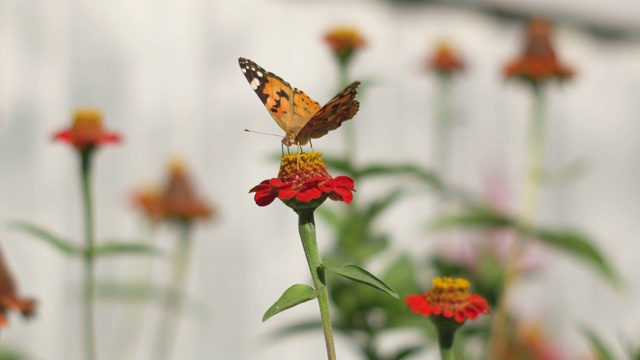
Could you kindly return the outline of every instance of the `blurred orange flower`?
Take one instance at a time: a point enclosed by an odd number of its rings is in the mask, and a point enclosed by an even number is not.
[[[180,160],[174,160],[170,166],[170,170],[169,179],[163,192],[161,198],[163,217],[170,219],[183,220],[210,219],[214,213],[213,209],[205,200],[198,196],[187,172],[184,162]]]
[[[72,126],[70,128],[62,130],[54,134],[54,139],[62,141],[72,145],[77,149],[81,151],[102,145],[121,142],[121,137],[119,134],[105,130],[103,126],[102,117],[102,113],[96,109],[77,109],[74,115]]]
[[[431,69],[443,75],[450,75],[456,72],[462,71],[464,68],[464,63],[457,52],[451,47],[449,43],[442,41],[438,46],[435,51],[427,61],[427,68]]]
[[[30,299],[25,299],[18,295],[17,286],[4,260],[3,252],[0,249],[0,327],[6,326],[8,322],[6,315],[8,310],[16,310],[21,312],[24,317],[28,317],[34,314],[35,310],[35,302]]]
[[[214,209],[203,199],[198,195],[186,170],[186,166],[182,160],[175,159],[170,163],[168,178],[166,183],[163,188],[158,188],[151,186],[147,186],[133,192],[132,197],[133,206],[142,211],[145,216],[152,222],[157,223],[164,221],[180,220],[181,221],[190,221],[199,219],[206,220],[210,219],[215,213]]]
[[[327,197],[333,200],[342,201],[348,204],[353,200],[354,180],[346,176],[331,177],[328,172],[319,152],[313,152],[308,154],[302,154],[286,155],[281,158],[281,165],[277,178],[267,179],[251,189],[250,193],[255,192],[254,200],[260,206],[270,205],[276,197],[281,199],[285,204],[295,210],[302,209],[315,208],[324,202]]]
[[[132,194],[133,206],[137,209],[141,210],[148,219],[153,222],[158,222],[162,220],[164,216],[164,212],[162,204],[162,196],[161,191],[158,187],[147,186],[137,190]]]
[[[356,28],[345,26],[337,26],[328,31],[323,39],[330,47],[341,64],[345,65],[349,62],[355,52],[366,45],[366,40]]]
[[[559,61],[551,45],[551,40],[552,26],[548,21],[540,19],[535,19],[528,22],[525,26],[525,47],[522,55],[518,58],[508,63],[504,69],[504,72],[507,78],[518,78],[529,82],[535,85],[542,83],[550,79],[565,80],[573,77],[574,73],[573,69]]]
[[[422,294],[416,294],[408,296],[405,300],[406,305],[408,305],[412,312],[428,316],[433,315],[450,319],[455,319],[456,322],[462,323],[467,319],[475,320],[481,314],[488,315],[490,314],[488,302],[481,295],[469,293],[470,282],[462,278],[437,277],[433,279],[433,285],[432,289]]]

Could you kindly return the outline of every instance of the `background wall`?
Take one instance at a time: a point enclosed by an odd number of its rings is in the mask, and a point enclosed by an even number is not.
[[[470,66],[456,84],[456,110],[463,123],[457,130],[453,177],[458,184],[481,190],[483,170],[496,169],[505,173],[514,195],[522,172],[525,126],[530,105],[526,87],[502,81],[501,66],[520,51],[520,24],[501,21],[474,11],[437,6],[395,7],[376,1],[158,1],[0,0],[0,219],[31,219],[61,234],[80,238],[81,229],[76,162],[71,150],[50,140],[53,132],[66,126],[75,107],[94,106],[103,109],[108,126],[124,134],[125,144],[100,150],[96,171],[98,238],[135,238],[141,234],[140,219],[131,211],[128,196],[135,186],[162,177],[168,156],[178,153],[187,159],[200,189],[219,209],[219,218],[198,229],[189,292],[206,310],[189,311],[181,326],[176,359],[324,359],[321,332],[270,343],[267,336],[281,325],[318,314],[316,304],[305,304],[261,324],[262,314],[289,284],[307,281],[308,272],[296,231],[296,217],[282,203],[259,209],[247,191],[262,180],[276,175],[277,164],[268,159],[280,151],[279,139],[243,133],[243,128],[280,133],[239,71],[237,57],[248,57],[294,84],[322,104],[334,94],[338,73],[321,36],[334,24],[353,24],[368,38],[368,46],[355,60],[353,78],[376,80],[360,97],[362,106],[356,118],[358,159],[430,163],[434,78],[422,70],[423,58],[443,36],[462,52]],[[543,193],[541,218],[548,223],[573,225],[589,233],[626,280],[626,289],[616,293],[594,273],[569,258],[556,254],[541,276],[521,284],[516,301],[525,313],[550,317],[560,340],[575,353],[586,353],[587,346],[575,325],[595,325],[613,343],[617,334],[638,335],[640,318],[639,244],[640,184],[640,40],[613,41],[593,36],[562,22],[556,29],[555,41],[560,57],[577,69],[576,80],[550,90],[547,161],[555,169],[581,157],[588,161],[587,173],[571,186],[551,188]],[[80,262],[71,262],[44,245],[2,226],[0,240],[23,293],[39,299],[38,317],[27,323],[16,317],[2,334],[2,342],[25,350],[38,359],[79,359],[79,300]],[[383,223],[400,240],[393,248],[431,250],[443,245],[423,231],[431,200],[423,195],[397,208]],[[114,302],[102,302],[98,311],[99,358],[114,358],[113,345],[118,343],[127,309]],[[99,263],[100,278],[123,277],[139,271],[140,263],[127,258]],[[342,150],[339,131],[315,142],[316,149],[329,153]],[[337,338],[341,359],[357,359],[346,340]],[[364,198],[386,184],[359,186],[355,197]],[[173,240],[173,232],[162,230],[157,241],[167,247]],[[319,246],[325,246],[329,236],[319,225]],[[620,14],[629,5],[619,1]],[[145,352],[130,357],[146,358]]]

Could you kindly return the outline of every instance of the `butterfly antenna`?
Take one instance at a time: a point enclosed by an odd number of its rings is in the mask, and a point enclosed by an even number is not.
[[[244,129],[245,132],[253,133],[258,134],[264,135],[275,136],[280,137],[280,135],[269,133],[255,131],[247,129]]]

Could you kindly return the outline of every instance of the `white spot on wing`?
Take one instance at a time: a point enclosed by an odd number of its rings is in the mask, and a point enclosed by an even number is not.
[[[252,79],[252,80],[250,84],[253,90],[255,90],[259,87],[260,83],[260,81],[256,78]]]
[[[241,68],[241,71],[244,73],[248,72],[247,71],[247,69],[245,68]]]
[[[258,71],[255,73],[259,76],[257,77],[262,77],[263,76],[262,72]]]

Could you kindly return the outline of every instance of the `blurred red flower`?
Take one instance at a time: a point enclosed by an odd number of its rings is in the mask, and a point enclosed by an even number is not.
[[[324,37],[324,40],[329,46],[338,60],[342,65],[346,65],[351,59],[354,53],[366,45],[366,40],[356,28],[345,26],[339,26],[333,28],[326,33]]]
[[[433,315],[450,319],[455,319],[456,322],[462,323],[467,319],[475,320],[481,314],[488,315],[490,314],[488,302],[481,295],[469,293],[470,282],[464,279],[459,278],[437,277],[433,279],[433,285],[432,289],[422,294],[416,294],[408,296],[405,300],[406,305],[408,305],[412,312],[427,316]]]
[[[427,60],[427,68],[431,69],[443,75],[451,75],[456,72],[462,71],[464,68],[464,63],[457,52],[451,47],[449,43],[443,41],[438,46],[435,51]]]
[[[60,131],[54,134],[54,139],[62,141],[72,145],[77,149],[81,151],[103,145],[122,142],[119,134],[105,130],[102,121],[102,113],[96,109],[78,109],[75,113],[71,127]]]
[[[507,78],[518,78],[529,82],[535,85],[545,82],[550,79],[565,80],[573,77],[574,73],[573,69],[559,61],[551,44],[551,39],[552,27],[549,22],[541,19],[535,19],[528,22],[524,27],[525,33],[525,47],[522,55],[506,65],[504,72]]]

